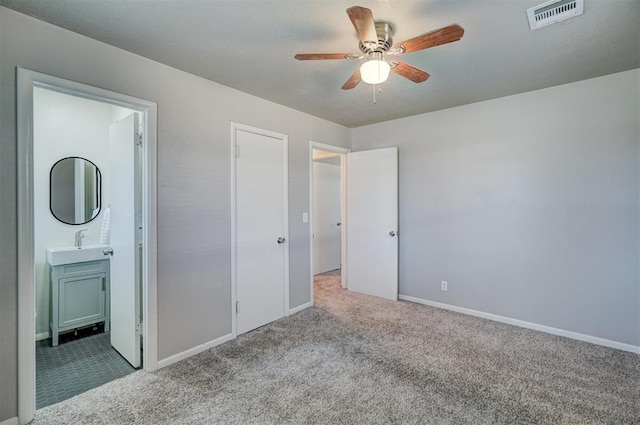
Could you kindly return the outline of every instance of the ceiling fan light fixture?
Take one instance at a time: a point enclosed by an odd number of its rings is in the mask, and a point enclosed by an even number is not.
[[[360,68],[360,72],[362,81],[366,83],[374,85],[383,83],[387,80],[390,72],[390,65],[386,62],[380,59],[371,59],[362,64]]]
[[[357,69],[353,73],[342,86],[341,90],[349,90],[354,88],[361,82],[376,86],[386,81],[390,71],[415,83],[421,83],[427,80],[430,76],[427,72],[403,62],[397,60],[385,61],[386,55],[402,55],[461,40],[465,30],[457,24],[452,24],[420,35],[399,43],[394,43],[391,37],[393,33],[393,27],[386,21],[374,21],[372,11],[366,7],[354,6],[347,9],[347,14],[358,36],[360,54],[346,53],[317,53],[295,54],[295,59],[304,61],[313,60],[342,59],[360,59],[366,56],[366,62]],[[562,2],[562,8],[569,8],[568,2],[576,2],[584,0],[548,0],[552,2]]]

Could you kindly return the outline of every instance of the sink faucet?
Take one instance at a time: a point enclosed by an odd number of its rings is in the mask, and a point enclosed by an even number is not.
[[[83,232],[89,230],[87,229],[80,229],[82,230],[78,230],[75,234],[75,242],[74,246],[78,248],[79,250],[82,246],[82,240],[85,236]]]

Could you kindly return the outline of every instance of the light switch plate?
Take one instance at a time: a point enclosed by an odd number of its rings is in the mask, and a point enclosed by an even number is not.
[[[303,212],[302,215],[302,222],[304,223],[308,223],[309,219],[308,214],[307,212]]]

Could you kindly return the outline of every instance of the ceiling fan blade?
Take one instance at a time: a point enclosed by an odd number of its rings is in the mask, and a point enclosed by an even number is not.
[[[298,60],[315,60],[336,59],[356,59],[360,57],[360,55],[349,53],[310,53],[306,54],[297,54],[293,57]]]
[[[343,90],[347,90],[355,88],[359,83],[361,80],[361,78],[359,66],[356,70],[349,78],[344,84],[341,88]]]
[[[424,71],[410,65],[406,63],[398,61],[391,61],[390,64],[392,65],[391,70],[397,74],[402,76],[416,83],[425,82],[431,75]]]
[[[448,43],[457,41],[461,39],[464,33],[464,29],[457,24],[453,24],[442,28],[426,33],[403,42],[394,44],[391,49],[393,51],[399,51],[398,54],[409,53]]]
[[[347,13],[363,45],[372,44],[377,45],[378,41],[378,38],[372,13],[370,9],[358,6],[355,6],[347,9]]]

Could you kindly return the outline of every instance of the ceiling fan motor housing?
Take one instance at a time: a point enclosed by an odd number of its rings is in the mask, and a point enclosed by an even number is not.
[[[376,52],[383,53],[381,52],[386,52],[390,49],[393,44],[393,41],[391,37],[393,34],[393,27],[389,23],[382,21],[375,21],[375,27],[378,39],[377,42],[368,42],[364,43],[360,40],[359,47],[362,52],[366,54],[370,54]]]

